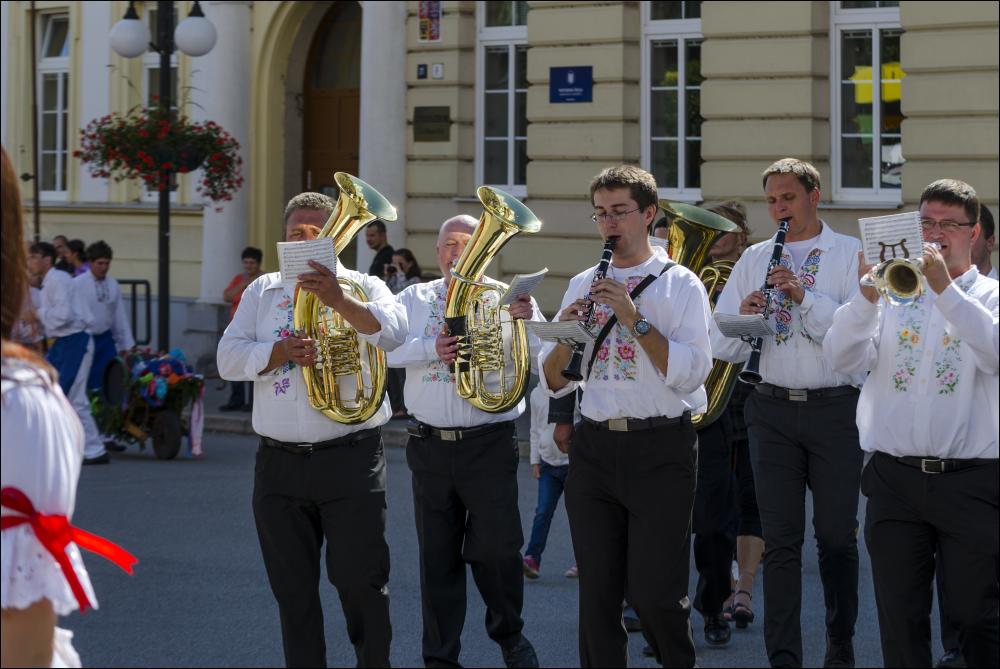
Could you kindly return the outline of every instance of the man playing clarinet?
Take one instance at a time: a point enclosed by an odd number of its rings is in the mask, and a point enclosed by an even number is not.
[[[689,621],[688,586],[691,512],[696,484],[697,439],[690,415],[706,408],[705,380],[712,364],[708,333],[710,314],[705,288],[694,273],[670,261],[661,250],[653,251],[647,234],[657,211],[657,186],[651,174],[631,165],[603,170],[590,184],[595,223],[602,238],[618,237],[605,278],[594,282],[594,266],[573,277],[563,300],[559,320],[588,320],[592,299],[596,326],[608,332],[601,342],[589,342],[583,352],[582,381],[569,381],[564,375],[573,348],[562,343],[542,350],[542,385],[552,397],[561,397],[585,387],[580,408],[583,420],[572,439],[570,467],[566,485],[566,503],[580,575],[579,645],[583,667],[624,667],[627,663],[627,635],[621,617],[627,583],[639,585],[628,592],[628,599],[639,615],[644,633],[659,660],[666,666],[693,667],[695,654]]]
[[[801,606],[802,548],[805,526],[805,493],[808,486],[812,493],[820,573],[825,595],[827,634],[824,666],[854,666],[853,637],[858,608],[857,508],[862,457],[854,418],[862,376],[836,372],[824,354],[822,345],[837,308],[857,293],[857,239],[836,233],[816,215],[820,196],[820,174],[810,163],[786,157],[767,168],[762,175],[768,211],[774,221],[788,220],[787,233],[777,264],[768,270],[776,242],[773,238],[750,247],[736,264],[716,306],[716,314],[762,314],[768,297],[759,289],[764,281],[772,294],[768,312],[774,334],[763,339],[759,360],[760,381],[746,401],[745,415],[764,542],[764,634],[771,666],[802,666]],[[747,361],[751,347],[737,338],[726,338],[713,325],[712,348],[714,357],[736,363]]]

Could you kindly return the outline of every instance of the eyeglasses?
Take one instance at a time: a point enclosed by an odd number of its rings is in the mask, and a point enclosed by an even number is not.
[[[977,223],[971,222],[960,222],[949,220],[943,220],[939,221],[932,219],[921,219],[920,224],[924,232],[929,232],[933,230],[935,226],[939,227],[942,232],[946,233],[955,232],[961,228],[974,226]]]
[[[594,214],[591,216],[591,220],[596,223],[600,221],[609,222],[613,221],[618,222],[624,221],[627,216],[641,210],[641,208],[636,208],[636,209],[624,212],[616,213],[610,213]]]

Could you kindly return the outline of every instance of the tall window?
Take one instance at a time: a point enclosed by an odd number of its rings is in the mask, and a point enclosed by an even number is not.
[[[70,67],[69,50],[69,20],[67,14],[46,14],[41,17],[41,40],[38,65],[39,115],[40,185],[41,197],[51,199],[65,199],[67,190],[69,72]]]
[[[516,195],[523,196],[526,192],[527,142],[527,2],[501,2],[488,1],[479,3],[480,26],[478,35],[477,120],[477,181],[511,190]]]
[[[901,80],[906,76],[901,64],[898,2],[834,2],[832,13],[833,82],[831,120],[833,134],[831,162],[834,173],[834,199],[843,200],[899,202],[903,162],[901,139]]]
[[[701,133],[702,117],[700,112],[701,66],[701,2],[642,2],[644,33],[642,66],[643,110],[641,121],[643,140],[642,162],[654,176],[663,194],[676,199],[700,200],[701,154]]]

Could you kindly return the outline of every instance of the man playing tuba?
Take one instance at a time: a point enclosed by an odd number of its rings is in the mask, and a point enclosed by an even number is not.
[[[292,324],[296,287],[282,284],[279,272],[262,275],[246,288],[236,313],[218,345],[219,374],[228,381],[254,381],[253,428],[262,437],[256,458],[253,509],[264,562],[280,614],[286,666],[326,666],[326,651],[319,589],[319,555],[325,535],[328,577],[340,596],[350,639],[356,651],[359,666],[389,666],[390,628],[388,595],[389,553],[385,538],[385,463],[380,429],[392,412],[385,401],[367,421],[351,425],[333,421],[311,405],[301,371],[295,367],[315,366],[317,359],[316,341],[298,336]],[[298,276],[298,290],[314,294],[323,304],[339,313],[357,332],[358,339],[388,351],[404,341],[407,328],[406,314],[380,279],[338,266],[338,274],[360,285],[371,301],[361,302],[345,293],[330,270],[312,261],[314,271]],[[292,198],[285,210],[285,241],[315,240],[336,206],[328,196],[317,193],[304,193]]]
[[[500,645],[506,667],[538,667],[534,649],[522,633],[523,577],[520,552],[523,540],[517,497],[518,452],[514,422],[526,408],[523,397],[514,408],[497,414],[484,411],[457,395],[452,367],[459,347],[457,337],[449,336],[445,323],[446,299],[453,269],[476,229],[477,219],[463,214],[450,219],[441,226],[436,247],[441,279],[408,287],[397,296],[412,326],[406,342],[388,356],[390,366],[407,368],[404,402],[416,420],[408,428],[407,460],[411,469],[418,543],[423,623],[423,659],[426,666],[459,666],[460,640],[466,613],[466,563],[471,565],[473,576],[487,608],[487,633]],[[522,295],[509,309],[513,319],[545,320],[533,299]],[[534,337],[529,337],[532,361],[539,351]]]

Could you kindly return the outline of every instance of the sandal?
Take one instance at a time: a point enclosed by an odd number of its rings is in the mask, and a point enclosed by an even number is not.
[[[733,604],[735,595],[735,591],[731,591],[730,595],[725,601],[722,610],[722,614],[725,620],[729,621],[733,621],[732,613],[733,615],[734,608]]]
[[[752,609],[746,604],[736,602],[735,597],[741,594],[746,595],[749,600],[752,600],[752,593],[745,590],[738,590],[734,593],[734,601],[732,611],[732,618],[737,628],[742,629],[746,628],[748,624],[754,622],[755,615]]]

